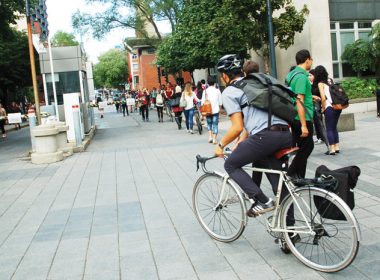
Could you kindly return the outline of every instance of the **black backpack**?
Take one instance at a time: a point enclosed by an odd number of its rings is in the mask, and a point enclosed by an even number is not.
[[[348,96],[344,90],[340,85],[334,83],[332,79],[329,79],[329,85],[328,83],[331,98],[332,100],[332,105],[334,110],[341,110],[347,108],[349,105],[349,100]]]
[[[327,176],[331,175],[337,179],[337,185],[327,187],[326,189],[333,192],[343,199],[350,208],[350,209],[354,209],[355,205],[354,194],[353,190],[356,186],[359,177],[361,172],[359,167],[355,166],[350,166],[334,170],[329,170],[326,166],[322,165],[316,169],[315,176],[317,178],[323,175]],[[324,218],[328,219],[337,220],[346,220],[343,214],[337,207],[333,205],[327,200],[321,197],[314,197],[314,202],[319,214]]]
[[[271,116],[273,114],[291,124],[297,115],[297,111],[295,107],[296,95],[294,92],[281,82],[273,77],[270,76],[263,73],[251,73],[244,78],[231,85],[242,90],[243,90],[247,97],[248,101],[247,103],[242,105],[241,108],[248,106],[252,106],[268,112],[268,127],[271,127]]]

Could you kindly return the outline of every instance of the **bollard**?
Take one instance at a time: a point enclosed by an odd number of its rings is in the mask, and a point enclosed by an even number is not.
[[[75,133],[76,145],[77,147],[81,146],[82,142],[81,135],[80,116],[80,112],[79,105],[72,105],[73,117],[74,129]]]
[[[32,108],[28,110],[28,115],[30,131],[30,133],[35,126],[37,121],[34,109],[32,109]],[[32,151],[35,151],[35,138],[36,137],[32,136],[32,133],[31,133],[31,137]]]

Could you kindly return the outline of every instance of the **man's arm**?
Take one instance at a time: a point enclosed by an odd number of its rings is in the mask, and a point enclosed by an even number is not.
[[[240,136],[240,135],[244,129],[242,113],[240,112],[235,112],[237,113],[233,113],[230,117],[231,122],[231,126],[224,137],[220,140],[220,143],[224,146],[219,148],[219,144],[215,149],[215,155],[219,156],[223,155],[223,148]]]
[[[301,136],[299,137],[307,137],[309,133],[308,129],[307,128],[305,115],[304,100],[304,95],[302,94],[298,94],[297,97],[297,110],[301,125]]]

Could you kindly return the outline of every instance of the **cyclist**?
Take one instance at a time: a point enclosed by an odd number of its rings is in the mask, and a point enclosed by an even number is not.
[[[228,130],[215,149],[215,154],[219,156],[223,156],[223,149],[237,138],[237,145],[230,156],[226,159],[224,167],[229,176],[239,185],[254,202],[251,207],[247,212],[248,216],[252,217],[274,209],[274,203],[272,199],[267,197],[253,180],[241,167],[251,163],[258,163],[262,167],[264,163],[267,167],[274,169],[281,169],[281,163],[273,157],[273,154],[279,150],[292,147],[292,137],[287,122],[272,114],[272,126],[268,128],[268,113],[264,111],[251,106],[243,106],[247,101],[247,97],[244,92],[233,85],[237,80],[242,79],[242,61],[235,55],[224,55],[219,61],[217,65],[217,70],[221,73],[221,77],[227,86],[223,92],[222,97],[222,103],[231,121],[231,126]],[[278,175],[274,175],[269,178],[275,193],[278,185]],[[285,190],[281,195],[281,199],[286,195]]]

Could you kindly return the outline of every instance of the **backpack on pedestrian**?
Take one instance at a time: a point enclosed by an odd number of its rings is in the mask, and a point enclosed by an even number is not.
[[[342,87],[334,82],[332,79],[329,79],[329,83],[328,83],[330,94],[332,101],[332,106],[334,110],[342,110],[348,107],[349,105],[349,100],[348,96]]]
[[[248,101],[247,103],[242,105],[241,107],[252,106],[265,111],[269,112],[268,121],[268,127],[272,126],[270,122],[272,114],[290,123],[291,124],[297,115],[297,111],[295,107],[297,95],[285,85],[276,79],[263,73],[251,73],[244,78],[231,85],[244,91],[247,97]]]
[[[158,93],[156,97],[156,105],[163,105],[164,102],[163,97],[161,93]]]

